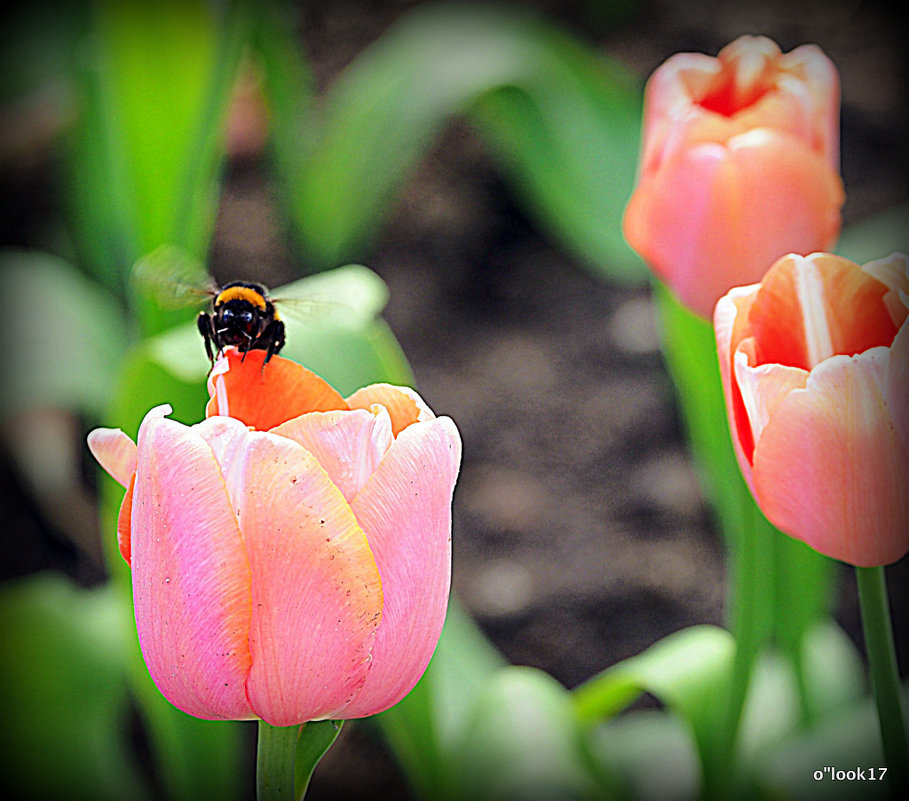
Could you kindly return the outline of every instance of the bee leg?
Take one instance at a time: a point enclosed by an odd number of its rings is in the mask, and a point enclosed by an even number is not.
[[[217,338],[214,332],[210,316],[203,311],[197,318],[197,327],[203,338],[207,355],[213,366],[214,358],[212,347],[212,343],[217,343]]]
[[[263,362],[263,371],[265,366],[272,357],[274,355],[279,352],[285,343],[285,332],[284,323],[279,320],[273,320],[268,327],[266,334],[270,330],[271,333],[268,340],[268,346],[266,350],[266,356]]]

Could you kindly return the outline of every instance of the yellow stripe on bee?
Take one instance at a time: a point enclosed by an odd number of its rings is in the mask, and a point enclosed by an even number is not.
[[[267,308],[265,300],[261,294],[253,289],[241,286],[235,286],[226,289],[219,293],[215,300],[215,304],[225,303],[235,300],[245,300],[263,311]]]

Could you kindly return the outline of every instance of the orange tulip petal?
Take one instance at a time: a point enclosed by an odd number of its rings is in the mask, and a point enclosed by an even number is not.
[[[883,298],[888,292],[887,286],[869,275],[848,259],[825,253],[815,253],[805,257],[791,254],[776,262],[763,278],[761,288],[749,314],[749,331],[760,343],[758,356],[759,362],[773,362],[808,369],[832,355],[855,355],[876,346],[889,346],[897,330],[885,309]]]
[[[373,665],[363,688],[344,712],[345,717],[362,717],[384,710],[406,695],[422,675],[436,646],[446,614],[451,573],[451,498],[460,463],[461,440],[451,419],[444,417],[410,426],[399,435],[374,474],[352,504],[353,511],[367,535],[382,576],[385,602],[381,624],[373,651]]]
[[[118,515],[117,533],[118,537],[118,547],[122,556],[129,566],[131,563],[131,526],[132,512],[136,473],[131,474],[129,485],[123,499]]]
[[[372,474],[393,441],[391,421],[385,407],[374,406],[375,411],[360,409],[349,411],[337,411],[305,414],[273,429],[270,433],[286,437],[300,444],[315,457],[348,502],[354,498]]]
[[[101,466],[119,483],[124,487],[129,487],[131,476],[135,472],[137,459],[137,447],[133,440],[120,429],[99,428],[90,432],[87,439],[88,448]]]
[[[835,356],[814,368],[804,390],[794,390],[778,403],[755,448],[753,474],[756,499],[769,520],[787,533],[793,533],[820,552],[853,565],[870,566],[894,563],[909,551],[909,452],[894,435],[884,391],[890,353],[884,348],[876,348],[855,357]]]
[[[306,412],[348,409],[347,404],[339,393],[321,378],[301,365],[279,356],[273,357],[267,366],[263,366],[265,352],[260,350],[250,351],[243,355],[232,347],[226,349],[209,376],[209,390],[211,398],[206,409],[206,416],[225,415],[242,421],[247,425],[258,430],[268,430]]]
[[[380,404],[387,409],[391,419],[393,433],[395,437],[407,426],[415,422],[434,419],[435,415],[416,392],[409,388],[380,383],[360,388],[346,399],[350,409],[370,409],[373,404]]]
[[[160,416],[166,412],[159,407],[148,413],[139,433],[139,455],[132,513],[132,579],[136,620],[143,655],[155,684],[174,705],[193,716],[211,719],[239,719],[252,717],[244,686],[250,663],[248,644],[250,617],[250,572],[239,528],[232,512],[221,472],[209,445],[191,429]]]
[[[314,456],[293,440],[263,432],[249,432],[244,448],[236,450],[225,467],[230,495],[245,539],[252,576],[252,620],[249,636],[252,664],[247,683],[248,700],[257,715],[272,725],[283,726],[334,716],[363,684],[370,666],[370,654],[382,613],[382,583],[367,539],[341,494]]]

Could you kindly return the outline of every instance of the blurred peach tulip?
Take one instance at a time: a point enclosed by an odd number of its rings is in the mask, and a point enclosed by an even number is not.
[[[286,726],[317,719],[365,717],[389,708],[407,694],[425,670],[439,637],[446,612],[450,583],[452,494],[460,462],[460,437],[450,418],[437,418],[413,390],[381,384],[365,387],[345,399],[319,377],[292,361],[276,357],[262,370],[263,351],[250,351],[243,362],[235,349],[228,349],[209,378],[212,395],[206,420],[190,427],[168,419],[169,406],[153,408],[143,420],[136,444],[120,430],[98,429],[89,434],[90,449],[105,469],[127,489],[118,524],[121,551],[131,566],[136,621],[143,655],[157,687],[177,707],[194,716],[211,719],[260,718],[273,725]]]
[[[804,45],[784,55],[770,38],[742,36],[724,48],[716,59],[699,53],[680,53],[670,58],[650,76],[645,93],[642,152],[638,183],[625,212],[624,230],[627,241],[690,309],[709,320],[717,300],[731,287],[758,281],[774,261],[789,252],[808,253],[830,248],[838,236],[844,193],[839,173],[839,84],[835,67],[816,45]]]
[[[760,284],[735,288],[718,302],[714,319],[721,370],[733,440],[741,468],[760,508],[775,526],[826,555],[863,568],[894,563],[909,551],[909,267],[902,253],[860,267],[847,259],[821,252],[805,257],[791,254],[776,262]]]

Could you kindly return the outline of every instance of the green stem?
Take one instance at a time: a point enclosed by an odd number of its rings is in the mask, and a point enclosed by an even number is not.
[[[728,798],[731,785],[735,780],[735,762],[739,728],[757,658],[762,646],[769,636],[768,603],[773,594],[774,571],[772,545],[761,528],[758,509],[751,501],[747,488],[742,481],[739,491],[742,524],[737,537],[731,544],[731,566],[729,626],[735,638],[735,650],[726,704],[722,709],[715,765],[704,765],[704,796],[708,798]]]
[[[888,775],[892,796],[896,798],[905,796],[905,792],[909,787],[909,743],[902,711],[899,677],[883,567],[855,568],[856,573],[864,634],[873,694],[877,708],[885,762],[889,771]]]
[[[260,720],[258,726],[257,756],[256,765],[256,801],[292,801],[296,798],[294,794],[295,764],[296,749],[301,726],[277,727]]]
[[[277,727],[259,720],[256,771],[256,783],[257,801],[298,801],[304,797],[315,767],[334,742],[340,732],[343,721],[324,720],[306,723],[301,726]]]

